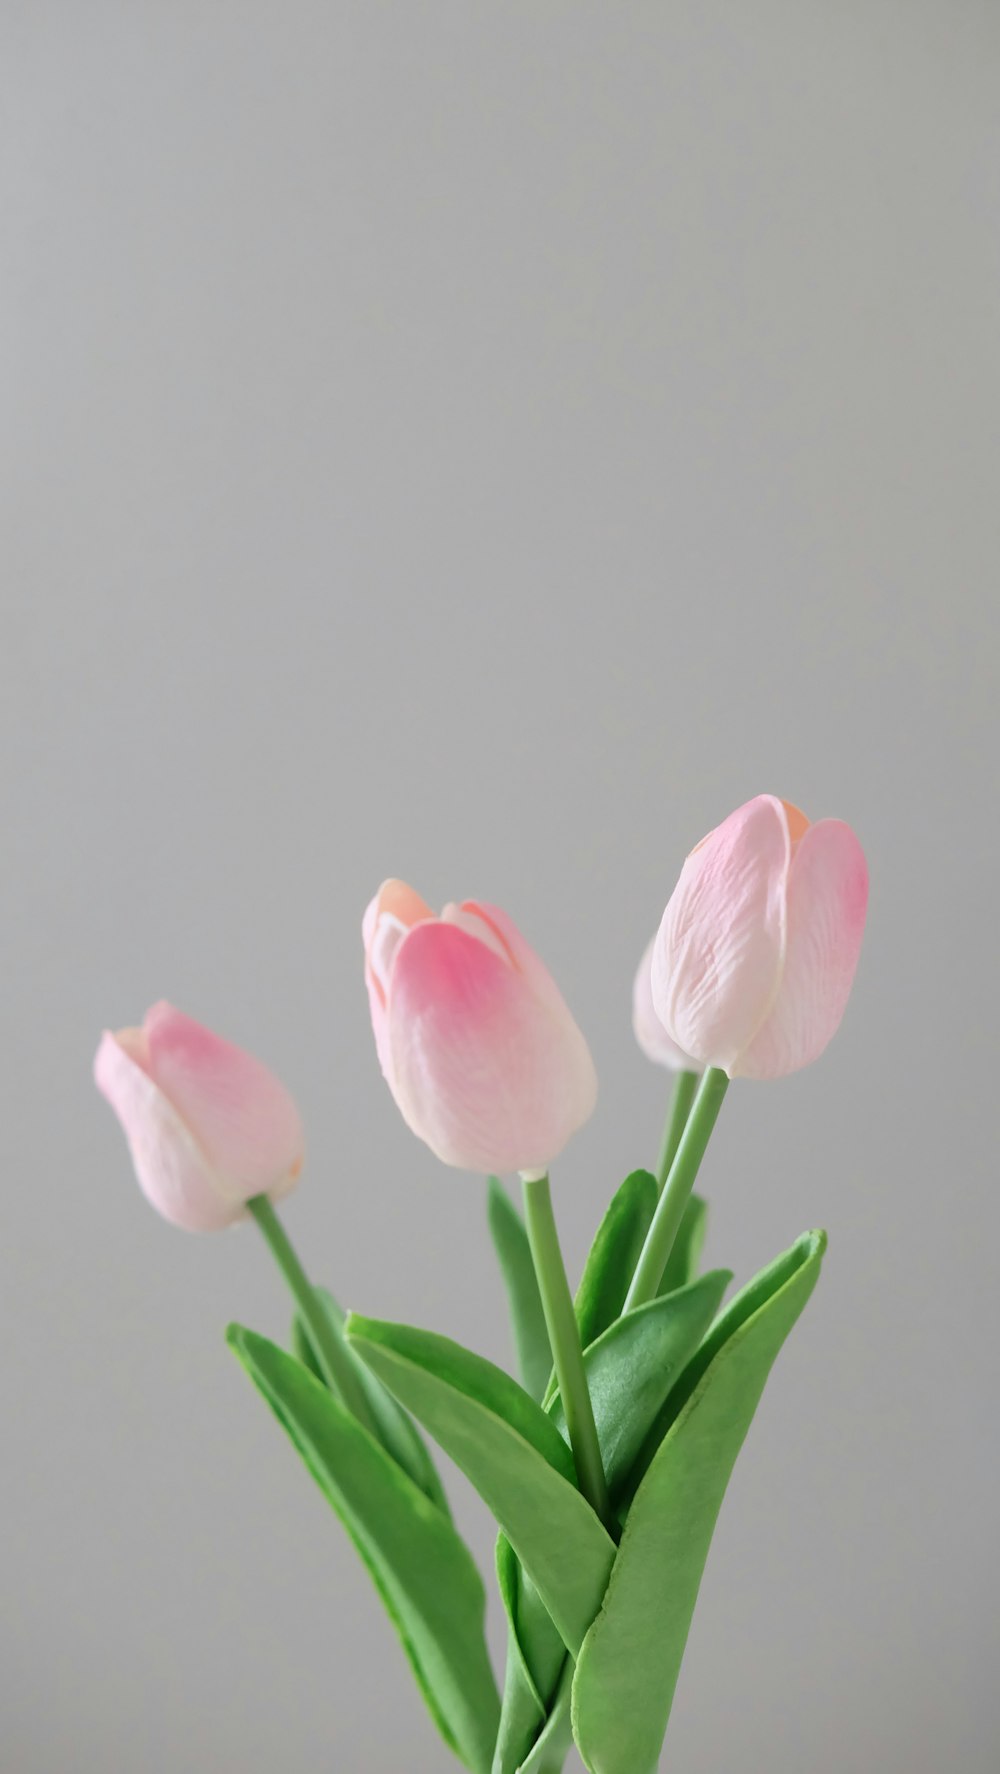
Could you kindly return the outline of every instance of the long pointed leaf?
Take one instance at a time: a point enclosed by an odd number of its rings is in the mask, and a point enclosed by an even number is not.
[[[539,1705],[527,1671],[514,1640],[513,1629],[508,1626],[508,1652],[502,1696],[500,1718],[490,1774],[516,1774],[522,1763],[524,1755],[521,1744],[534,1744],[545,1727],[546,1713]],[[565,1656],[565,1648],[559,1639],[560,1652]]]
[[[488,1178],[488,1224],[508,1297],[508,1306],[520,1374],[525,1390],[536,1400],[542,1399],[552,1368],[552,1356],[542,1303],[526,1230],[522,1219],[497,1177]]]
[[[656,1181],[651,1173],[642,1169],[629,1173],[613,1196],[592,1243],[575,1298],[575,1310],[582,1344],[585,1348],[613,1324],[620,1314],[658,1199]],[[547,1409],[556,1393],[556,1377],[552,1372],[543,1399],[543,1404]]]
[[[620,1495],[649,1431],[671,1391],[711,1325],[732,1274],[719,1269],[620,1318],[584,1351],[584,1364],[606,1476],[614,1500]],[[553,1420],[564,1434],[565,1417],[558,1394],[548,1409]]]
[[[577,1662],[572,1705],[573,1731],[590,1774],[651,1774],[657,1762],[712,1534],[729,1478],[775,1358],[813,1290],[826,1240],[823,1232],[805,1235],[731,1303],[679,1383],[680,1407],[636,1492],[602,1609],[589,1632]]]
[[[546,1722],[528,1755],[520,1765],[517,1774],[551,1774],[552,1769],[560,1769],[572,1741],[571,1714],[571,1702],[574,1665],[568,1657],[564,1663],[563,1673]]]
[[[496,1570],[499,1590],[508,1620],[508,1646],[500,1715],[491,1774],[516,1774],[525,1754],[544,1727],[548,1708],[539,1690],[539,1681],[546,1685],[545,1663],[532,1643],[532,1626],[524,1608],[530,1585],[505,1534],[499,1534],[496,1546]],[[558,1675],[566,1654],[563,1642],[534,1590],[530,1591],[540,1620],[551,1639],[550,1659],[553,1678]]]
[[[273,1411],[353,1541],[399,1635],[429,1709],[446,1743],[474,1774],[488,1774],[499,1716],[499,1700],[484,1638],[485,1592],[470,1552],[446,1518],[334,1396],[291,1355],[242,1326],[231,1325],[226,1340]]]
[[[516,1774],[543,1731],[567,1660],[566,1647],[538,1593],[522,1568],[506,1536],[501,1533],[496,1544],[496,1563],[498,1583],[508,1618],[509,1634],[507,1666],[492,1774]]]
[[[585,1367],[605,1469],[614,1500],[624,1490],[632,1463],[672,1387],[709,1328],[730,1277],[722,1270],[643,1307],[614,1324],[585,1351]],[[550,1695],[561,1665],[565,1665],[562,1644],[533,1591],[523,1594],[518,1589],[516,1559],[502,1537],[497,1550],[498,1577],[516,1642],[508,1663],[493,1774],[511,1774],[531,1761],[551,1711],[547,1706],[539,1717],[538,1689]],[[558,1394],[548,1410],[561,1429],[564,1419]],[[511,1664],[519,1661],[525,1668],[525,1676]],[[565,1694],[565,1717],[568,1722],[568,1687]],[[557,1741],[554,1726],[550,1746]]]
[[[707,1229],[708,1205],[704,1198],[693,1193],[686,1206],[658,1293],[666,1294],[693,1281],[697,1276]]]
[[[329,1290],[317,1286],[314,1291],[336,1337],[342,1344],[355,1368],[374,1420],[379,1439],[386,1450],[429,1498],[451,1520],[451,1514],[446,1495],[428,1448],[413,1421],[377,1378],[350,1347],[344,1335],[345,1314]],[[292,1328],[292,1344],[297,1356],[323,1384],[327,1383],[316,1361],[310,1340],[300,1319],[296,1314]]]
[[[490,1508],[538,1590],[568,1648],[575,1653],[599,1607],[615,1555],[614,1543],[576,1487],[571,1453],[551,1421],[513,1380],[493,1365],[440,1335],[349,1314],[346,1333],[360,1354],[466,1474]]]
[[[589,1252],[575,1301],[581,1340],[585,1348],[619,1317],[657,1202],[656,1182],[651,1173],[640,1169],[629,1174],[613,1196]]]

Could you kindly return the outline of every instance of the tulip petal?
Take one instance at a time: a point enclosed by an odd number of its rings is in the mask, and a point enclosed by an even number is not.
[[[113,1108],[125,1132],[140,1186],[153,1207],[168,1220],[187,1231],[221,1230],[242,1215],[242,1202],[229,1196],[178,1113],[133,1053],[140,1046],[133,1038],[142,1031],[125,1030],[120,1037],[105,1031],[95,1059],[94,1076],[98,1088]]]
[[[482,909],[473,902],[465,902],[460,905],[452,903],[445,906],[441,914],[441,920],[464,930],[469,934],[482,942],[509,965],[515,965],[514,958],[509,948],[497,930],[484,915]]]
[[[396,878],[388,878],[382,884],[366,910],[363,921],[363,940],[367,950],[370,945],[377,921],[385,913],[407,928],[434,915],[431,909],[418,893],[406,883]]]
[[[277,1200],[293,1186],[303,1163],[304,1137],[298,1109],[286,1087],[258,1060],[162,1001],[151,1009],[144,1020],[151,1076],[198,1142],[213,1170],[224,1180],[228,1191],[244,1201],[262,1192]]]
[[[791,849],[787,818],[780,800],[764,794],[746,803],[714,830],[686,860],[656,937],[652,969],[652,998],[655,1011],[673,1040],[702,1065],[717,1066],[730,1073],[768,1015],[780,983],[785,945],[786,910],[785,901]]]
[[[431,909],[417,893],[400,879],[388,878],[381,886],[369,904],[363,917],[362,932],[365,954],[365,978],[377,1054],[383,1075],[391,1087],[392,1081],[387,1019],[388,982],[400,942],[414,924],[434,917]]]
[[[780,1077],[803,1067],[819,1057],[841,1023],[859,957],[867,907],[868,873],[862,846],[850,826],[838,820],[822,820],[809,827],[796,849],[789,874],[787,897],[788,925],[785,962],[780,985],[772,1010],[737,1066],[738,1075],[760,1079]]]
[[[390,1082],[405,1120],[445,1163],[483,1173],[544,1169],[591,1113],[596,1096],[596,1077],[587,1044],[561,998],[541,997],[532,989],[538,974],[533,968],[531,980],[464,928],[440,920],[414,927],[398,950],[393,970],[389,1008]]]
[[[514,920],[502,909],[487,902],[465,901],[461,908],[489,927],[515,967],[531,984],[536,995],[556,1004],[564,1011],[565,1002],[558,986],[539,955],[526,940]]]
[[[632,1026],[637,1043],[647,1058],[674,1071],[689,1070],[700,1071],[698,1064],[680,1049],[667,1033],[653,1006],[651,972],[655,936],[644,951],[634,980],[632,1010]]]

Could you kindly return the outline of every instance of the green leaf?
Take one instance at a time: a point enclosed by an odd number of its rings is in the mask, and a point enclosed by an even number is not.
[[[357,1373],[374,1420],[379,1439],[385,1449],[426,1495],[451,1520],[449,1504],[429,1451],[414,1422],[376,1377],[357,1356],[344,1337],[345,1314],[328,1290],[317,1286],[314,1291],[338,1340],[342,1343]],[[315,1357],[310,1340],[301,1319],[296,1314],[292,1328],[292,1342],[295,1353],[321,1383],[326,1383]]]
[[[775,1358],[813,1290],[826,1240],[822,1232],[805,1235],[733,1300],[684,1374],[669,1403],[675,1415],[635,1494],[604,1603],[583,1644],[574,1679],[572,1713],[574,1736],[590,1774],[652,1774],[660,1751],[710,1541],[729,1478]]]
[[[576,1487],[572,1454],[552,1422],[518,1384],[492,1364],[435,1333],[363,1318],[351,1313],[346,1326],[348,1339],[404,1406],[411,1411],[471,1480],[509,1539],[569,1649],[575,1653],[599,1607],[615,1555],[614,1543]]]
[[[498,1584],[508,1618],[508,1653],[504,1690],[492,1774],[516,1774],[543,1731],[567,1662],[566,1647],[534,1585],[521,1566],[505,1534],[498,1535],[496,1558]]]
[[[525,1389],[536,1400],[542,1399],[552,1368],[552,1357],[540,1294],[526,1230],[522,1218],[497,1178],[492,1176],[488,1180],[487,1210],[489,1227],[507,1293],[509,1311],[519,1369]]]
[[[230,1325],[226,1340],[278,1419],[353,1541],[395,1626],[427,1704],[444,1740],[474,1774],[488,1774],[499,1717],[499,1700],[484,1637],[485,1593],[471,1554],[448,1520],[342,1404],[294,1358],[269,1341],[238,1325]]]
[[[613,1196],[590,1249],[575,1301],[581,1340],[585,1348],[618,1318],[656,1206],[658,1197],[655,1179],[649,1171],[637,1170],[628,1175]]]
[[[648,1303],[616,1321],[584,1351],[584,1364],[606,1476],[613,1500],[618,1500],[649,1432],[677,1380],[710,1327],[732,1276],[722,1269]],[[558,1394],[549,1408],[553,1420],[564,1434],[565,1420]]]
[[[512,1628],[508,1624],[508,1651],[501,1705],[500,1718],[490,1774],[516,1774],[532,1744],[536,1742],[545,1725],[546,1715],[539,1704],[528,1674],[515,1642]],[[559,1638],[560,1655],[565,1657],[565,1648]]]
[[[653,1301],[613,1325],[585,1351],[585,1366],[605,1468],[614,1499],[627,1478],[629,1467],[684,1365],[696,1350],[715,1315],[730,1276],[718,1271],[667,1298]],[[550,1700],[565,1660],[563,1645],[528,1579],[523,1576],[508,1542],[501,1537],[497,1550],[497,1571],[513,1640],[509,1655],[493,1774],[513,1774],[532,1758],[554,1701]],[[549,1409],[553,1419],[561,1428],[563,1415],[558,1395]],[[557,1739],[555,1725],[546,1739],[552,1756]],[[563,1723],[568,1734],[568,1691],[566,1687]]]
[[[656,1181],[650,1171],[638,1170],[628,1175],[613,1196],[591,1246],[575,1298],[576,1317],[584,1349],[618,1318],[658,1200]],[[547,1410],[556,1392],[556,1377],[552,1372],[542,1403]]]
[[[546,1722],[531,1750],[518,1769],[518,1774],[553,1774],[554,1770],[561,1769],[572,1740],[571,1705],[574,1665],[568,1656],[564,1661],[562,1676]]]
[[[693,1193],[686,1206],[659,1290],[659,1294],[666,1294],[691,1282],[697,1277],[707,1229],[708,1206],[703,1197]]]
[[[508,1650],[501,1710],[491,1774],[515,1774],[545,1724],[549,1693],[559,1676],[565,1657],[565,1645],[520,1565],[507,1537],[501,1533],[496,1544],[496,1566],[498,1585],[508,1621]]]

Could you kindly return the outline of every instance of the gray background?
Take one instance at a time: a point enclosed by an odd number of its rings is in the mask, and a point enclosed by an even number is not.
[[[132,1182],[122,1138],[88,1078],[100,1027],[134,1021],[161,993],[271,1061],[303,1103],[311,1160],[286,1218],[309,1263],[352,1304],[444,1329],[500,1360],[508,1347],[477,1182],[441,1169],[404,1129],[376,1071],[361,980],[359,915],[383,875],[403,873],[433,901],[478,894],[506,905],[551,964],[592,1043],[602,1083],[598,1114],[555,1171],[554,1192],[574,1273],[612,1185],[656,1150],[665,1080],[631,1046],[631,972],[689,846],[741,799],[766,788],[853,822],[867,847],[874,886],[866,950],[844,1028],[823,1062],[787,1082],[734,1089],[704,1174],[715,1208],[709,1255],[745,1276],[810,1224],[832,1237],[823,1284],[777,1370],[731,1487],[702,1590],[663,1765],[684,1774],[988,1772],[997,1766],[997,1393],[995,596],[1000,365],[1000,13],[991,3],[469,4],[4,3],[2,14],[4,998],[2,1272],[5,1550],[0,1655],[4,1771],[435,1771],[447,1763],[354,1554],[222,1346],[229,1316],[283,1334],[283,1292],[252,1230],[198,1241],[159,1223]],[[457,1476],[451,1493],[485,1562],[489,1522]]]

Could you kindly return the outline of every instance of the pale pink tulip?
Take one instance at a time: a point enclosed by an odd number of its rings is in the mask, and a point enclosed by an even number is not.
[[[835,1033],[845,1010],[860,951],[867,905],[868,873],[861,845],[849,825],[833,819],[810,824],[797,807],[764,794],[746,803],[705,838],[686,860],[655,941],[652,974],[652,1002],[669,1035],[703,1065],[719,1067],[731,1076],[777,1078],[817,1059]]]
[[[632,1013],[633,1031],[638,1044],[648,1059],[673,1071],[702,1071],[702,1066],[683,1051],[667,1033],[655,1010],[652,995],[651,969],[655,942],[655,936],[646,947],[636,973],[633,988]]]
[[[377,1050],[383,1073],[407,1124],[446,1164],[478,1172],[543,1171],[592,1112],[596,1097],[596,1076],[589,1050],[552,977],[507,916],[494,907],[470,901],[446,907],[438,918],[415,892],[400,881],[384,882],[364,917],[365,971]]]
[[[141,1027],[104,1033],[95,1059],[94,1074],[98,1088],[114,1109],[125,1132],[140,1185],[152,1205],[167,1219],[186,1230],[209,1231],[222,1228],[245,1216],[245,1202],[262,1193],[276,1200],[292,1188],[303,1165],[304,1143],[300,1114],[289,1092],[262,1063],[162,1001],[149,1010]]]

